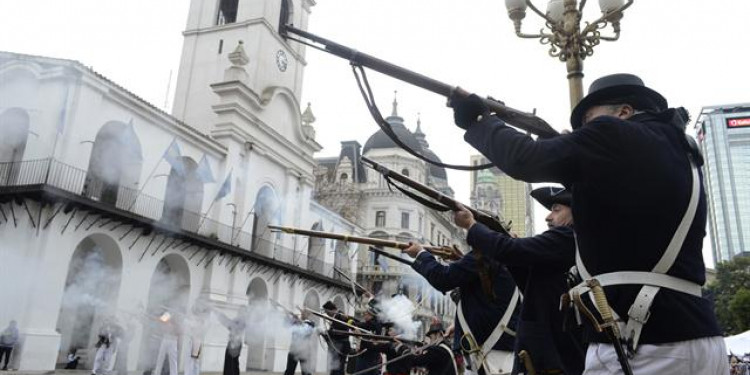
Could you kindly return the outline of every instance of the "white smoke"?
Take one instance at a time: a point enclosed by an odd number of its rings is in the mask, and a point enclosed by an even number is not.
[[[62,344],[61,349],[68,352],[91,345],[101,325],[106,320],[113,319],[116,313],[115,304],[120,281],[120,270],[107,263],[101,248],[94,246],[89,249],[80,249],[71,259],[57,327],[62,336]]]
[[[406,339],[417,340],[417,333],[421,325],[421,322],[414,320],[413,317],[415,310],[414,304],[404,295],[397,294],[394,297],[380,300],[376,306],[380,309],[379,318],[384,321],[392,322],[397,329],[402,333],[401,336]]]
[[[96,247],[85,253],[80,257],[74,257],[71,262],[68,280],[62,302],[62,307],[66,309],[73,309],[85,306],[90,306],[98,310],[103,308],[109,314],[114,312],[111,308],[111,303],[120,281],[120,271],[106,264],[100,249]]]

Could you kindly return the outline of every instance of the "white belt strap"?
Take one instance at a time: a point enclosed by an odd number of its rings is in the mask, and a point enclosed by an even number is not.
[[[459,374],[458,370],[457,365],[453,351],[449,348],[447,344],[441,342],[438,346],[442,348],[448,352],[451,359],[451,362],[454,370],[454,374],[458,375]]]
[[[697,283],[666,275],[678,256],[696,213],[700,194],[700,184],[698,168],[689,156],[692,179],[691,193],[687,208],[666,250],[651,272],[623,271],[604,274],[595,276],[602,286],[633,284],[643,285],[628,312],[629,320],[622,331],[623,339],[631,343],[634,351],[637,347],[643,326],[648,320],[650,316],[649,310],[658,291],[662,288],[666,288],[695,296],[701,297],[701,286]],[[582,261],[576,239],[576,264],[581,278],[587,280],[592,278]],[[589,290],[582,283],[572,289],[581,293],[585,293]]]
[[[516,287],[507,307],[503,315],[494,329],[485,341],[484,343],[476,343],[481,345],[481,356],[472,354],[473,363],[476,363],[476,372],[485,365],[484,361],[479,359],[484,359],[500,339],[504,333],[515,336],[515,333],[507,327],[510,320],[518,304],[520,297],[520,290]],[[475,338],[465,318],[462,307],[461,301],[458,302],[457,309],[457,314],[460,326],[463,332]]]

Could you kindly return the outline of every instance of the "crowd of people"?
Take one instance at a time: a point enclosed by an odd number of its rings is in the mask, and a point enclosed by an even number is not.
[[[733,354],[728,356],[730,367],[730,375],[750,375],[750,353],[747,353],[741,356],[733,355]]]

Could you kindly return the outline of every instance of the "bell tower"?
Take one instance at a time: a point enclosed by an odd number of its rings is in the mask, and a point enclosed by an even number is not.
[[[292,24],[296,27],[306,29],[311,6],[315,5],[315,0],[191,0],[186,29],[183,33],[184,41],[172,113],[175,117],[200,130],[204,133],[209,133],[216,119],[211,107],[217,100],[211,85],[229,80],[237,80],[259,96],[271,88],[289,90],[299,102],[303,77],[304,57],[304,46],[287,42],[279,33],[281,25]],[[238,46],[242,48],[247,60],[243,67],[245,73],[227,77],[226,72],[233,64],[228,55],[238,51]]]

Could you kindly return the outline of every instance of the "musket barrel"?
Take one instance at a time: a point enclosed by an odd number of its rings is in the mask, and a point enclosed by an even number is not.
[[[386,341],[398,341],[409,344],[423,344],[425,343],[417,340],[404,339],[393,336],[389,336],[373,334],[361,333],[339,330],[332,330],[333,333],[347,335],[355,337],[359,337],[364,339]]]
[[[409,247],[409,243],[392,241],[375,238],[352,236],[326,232],[289,227],[268,225],[268,229],[281,231],[285,233],[321,238],[334,239],[346,242],[351,242],[364,244],[374,246],[378,246],[391,248],[395,248],[403,250]],[[443,247],[435,246],[423,246],[424,250],[448,260],[455,260],[457,257],[455,253]]]
[[[384,166],[362,155],[360,158],[365,165],[375,170],[383,175],[393,179],[429,197],[453,210],[457,210],[459,202],[452,198],[407,176],[403,175]],[[499,220],[488,214],[466,205],[460,204],[465,208],[470,211],[476,220],[496,231],[509,235],[508,230]]]
[[[449,98],[455,95],[466,96],[470,93],[459,87],[447,84],[416,72],[404,68],[389,62],[361,52],[289,25],[284,25],[282,34],[290,33],[323,45],[325,51],[359,65],[363,66],[445,97]],[[500,118],[507,123],[545,138],[556,136],[560,134],[542,119],[532,114],[517,110],[506,106],[500,102],[483,98],[485,105]]]
[[[455,87],[410,70],[404,68],[389,62],[345,46],[300,29],[288,25],[284,27],[286,32],[294,34],[318,43],[322,44],[327,52],[342,58],[400,80],[422,88],[426,90],[449,98],[453,92]]]

